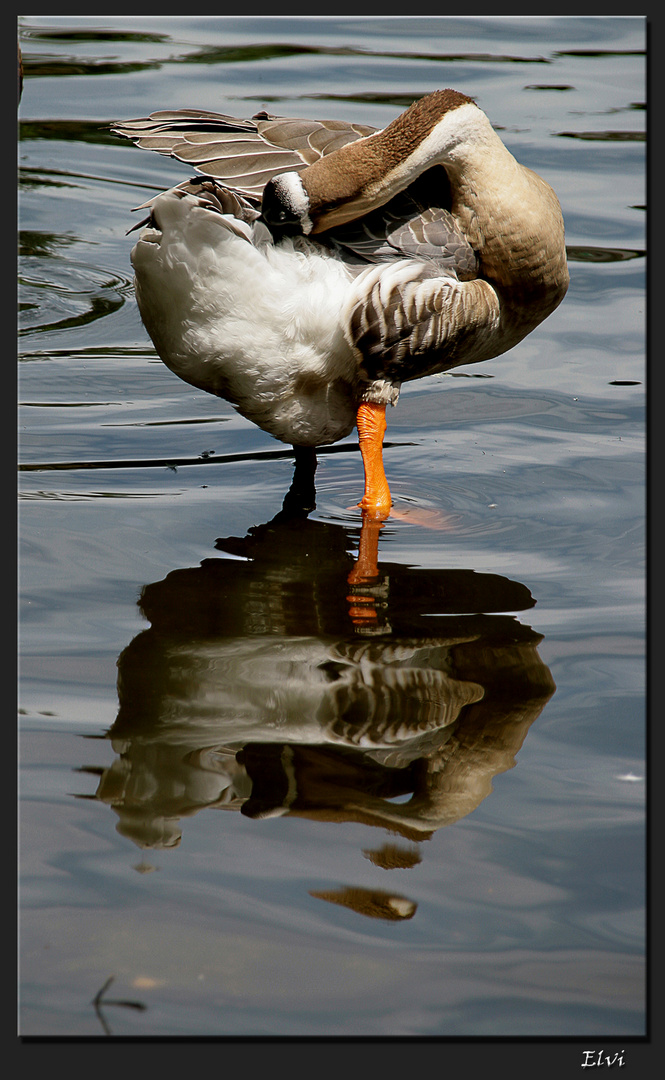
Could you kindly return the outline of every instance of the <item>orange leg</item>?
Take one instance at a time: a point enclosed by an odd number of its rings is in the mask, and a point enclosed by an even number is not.
[[[358,558],[347,579],[349,584],[356,585],[373,581],[378,578],[378,556],[379,534],[383,524],[381,520],[369,515],[364,510],[359,546]]]
[[[359,505],[369,516],[384,520],[389,514],[392,501],[384,469],[382,456],[383,440],[386,428],[385,410],[386,406],[368,402],[364,402],[358,407],[356,420],[365,475],[365,494]]]
[[[379,582],[378,553],[379,535],[384,523],[382,519],[370,515],[363,509],[361,532],[358,557],[354,566],[347,578],[349,586],[357,588],[347,598],[351,620],[358,628],[378,627],[377,597],[375,590]],[[366,591],[362,586],[369,586]]]

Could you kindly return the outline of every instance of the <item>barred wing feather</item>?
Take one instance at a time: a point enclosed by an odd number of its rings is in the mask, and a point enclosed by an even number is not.
[[[198,110],[166,110],[152,113],[149,117],[115,124],[111,130],[132,140],[137,146],[171,156],[194,167],[195,171],[227,183],[240,194],[260,199],[266,183],[280,173],[303,169],[326,154],[375,131],[373,127],[339,121],[320,121],[276,118],[262,111],[250,120],[241,120],[222,114]]]
[[[370,379],[398,382],[407,381],[487,358],[487,347],[500,322],[499,299],[492,285],[480,279],[460,282],[454,272],[443,272],[433,263],[404,259],[387,266],[382,264],[368,268],[355,279],[346,315],[347,337],[363,357],[362,366]]]

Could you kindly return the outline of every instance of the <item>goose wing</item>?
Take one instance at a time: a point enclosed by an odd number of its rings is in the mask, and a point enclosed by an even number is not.
[[[332,244],[345,252],[350,252],[365,263],[393,262],[396,258],[411,258],[435,265],[438,272],[450,271],[460,280],[469,280],[478,276],[479,262],[476,254],[449,211],[444,207],[436,205],[425,206],[412,199],[408,191],[398,196],[385,206],[356,221],[332,230],[329,235]]]
[[[455,273],[440,267],[434,260],[398,259],[388,264],[377,264],[362,271],[354,280],[345,313],[346,337],[360,354],[365,377],[370,381],[385,380],[398,383],[489,358],[488,346],[500,320],[499,298],[491,284],[480,277],[461,282]]]
[[[203,110],[165,110],[152,113],[146,118],[117,122],[112,127],[113,132],[128,138],[140,147],[173,157],[193,167],[196,172],[217,179],[242,195],[259,199],[267,182],[280,173],[303,169],[329,153],[376,130],[370,126],[339,121],[323,121],[281,118],[262,112],[247,120]]]

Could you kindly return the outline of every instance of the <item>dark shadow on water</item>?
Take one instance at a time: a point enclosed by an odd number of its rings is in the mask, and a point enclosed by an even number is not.
[[[491,791],[494,776],[511,768],[529,729],[555,690],[553,679],[536,651],[542,637],[514,615],[536,604],[527,587],[501,576],[460,569],[425,569],[380,560],[359,576],[355,554],[363,542],[357,528],[310,519],[305,511],[282,511],[270,522],[250,529],[245,537],[221,537],[215,545],[220,554],[144,587],[138,604],[150,625],[118,657],[118,716],[107,734],[117,757],[101,774],[96,796],[118,814],[118,830],[142,849],[173,847],[181,842],[184,819],[205,809],[235,810],[255,820],[281,815],[330,822],[356,822],[386,830],[394,840],[364,854],[382,868],[414,866],[421,860],[415,845],[474,810]],[[405,896],[350,887],[317,896],[381,919],[411,918],[416,908]]]

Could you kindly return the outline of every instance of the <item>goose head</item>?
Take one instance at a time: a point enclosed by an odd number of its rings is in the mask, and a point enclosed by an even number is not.
[[[457,91],[448,89],[433,92],[414,103],[384,129],[351,143],[328,155],[302,171],[279,174],[269,181],[263,192],[262,217],[271,229],[284,233],[319,233],[358,218],[386,203],[432,165],[441,164],[462,172],[467,158],[498,139],[485,115],[472,99]]]

